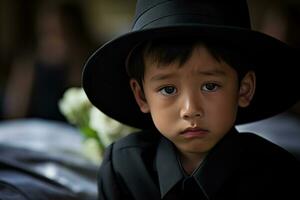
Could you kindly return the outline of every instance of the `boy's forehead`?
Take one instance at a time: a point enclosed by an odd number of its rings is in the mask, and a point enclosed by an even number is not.
[[[150,58],[147,58],[145,64],[146,69],[145,70],[146,75],[149,73],[156,76],[150,79],[161,79],[166,77],[172,72],[179,73],[189,71],[192,75],[211,76],[225,76],[230,71],[236,71],[232,67],[222,60],[218,60],[213,56],[211,54],[206,47],[202,45],[203,46],[198,46],[193,49],[192,53],[188,59],[184,63],[180,64],[180,62],[176,60],[170,63],[161,63]]]
[[[144,56],[145,66],[147,68],[154,67],[159,69],[168,68],[174,68],[172,67],[180,68],[184,66],[188,63],[190,62],[194,63],[195,66],[200,65],[203,63],[210,63],[210,65],[214,65],[219,66],[219,64],[223,62],[223,60],[215,58],[204,44],[200,43],[197,43],[193,48],[190,55],[187,57],[186,61],[181,63],[179,59],[175,59],[171,62],[161,61],[155,57],[154,56],[153,54],[148,54]]]

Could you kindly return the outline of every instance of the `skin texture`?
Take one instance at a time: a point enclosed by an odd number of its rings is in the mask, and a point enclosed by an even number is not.
[[[255,91],[255,76],[254,72],[250,71],[245,75],[239,85],[236,71],[230,66],[222,61],[217,61],[207,50],[204,46],[199,46],[194,49],[190,58],[181,66],[176,62],[166,65],[155,62],[150,58],[145,58],[145,71],[143,85],[143,90],[135,79],[131,79],[130,84],[136,100],[142,112],[151,114],[152,118],[157,129],[177,147],[183,167],[187,173],[191,174],[199,165],[205,156],[216,144],[234,125],[236,118],[238,107],[245,107],[249,105]]]

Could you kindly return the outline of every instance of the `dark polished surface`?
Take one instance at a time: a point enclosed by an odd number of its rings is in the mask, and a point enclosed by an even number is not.
[[[19,194],[23,196],[16,199],[26,199],[23,194],[34,199],[60,199],[93,200],[97,199],[97,174],[98,166],[86,159],[82,153],[82,139],[80,134],[77,129],[67,124],[53,121],[36,119],[26,119],[22,120],[14,120],[2,121],[0,124],[0,197],[6,199],[7,195],[15,195]]]

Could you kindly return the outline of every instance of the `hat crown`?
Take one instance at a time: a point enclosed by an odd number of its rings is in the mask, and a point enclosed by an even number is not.
[[[138,0],[136,6],[136,10],[132,28],[133,31],[143,29],[170,26],[179,26],[200,25],[227,26],[231,27],[251,29],[250,20],[247,2],[246,0],[229,0],[225,1],[219,0]]]

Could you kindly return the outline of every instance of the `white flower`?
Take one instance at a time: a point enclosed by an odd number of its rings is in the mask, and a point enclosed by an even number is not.
[[[92,105],[91,104],[82,88],[74,88],[76,87],[68,89],[64,94],[63,97],[59,102],[59,106],[60,110],[69,121],[73,124],[80,123],[80,120],[85,120],[81,118],[83,118],[85,113],[89,111],[86,110],[89,110]]]
[[[93,129],[97,131],[99,137],[102,141],[105,146],[109,145],[111,142],[136,130],[135,128],[125,125],[111,118],[104,114],[100,111],[97,108],[93,107],[90,112],[90,127]]]
[[[99,146],[96,140],[97,139],[91,138],[87,138],[89,139],[84,140],[83,145],[83,155],[96,164],[100,164],[103,158],[103,151]]]
[[[114,141],[124,136],[137,130],[137,129],[123,124],[107,116],[91,104],[82,88],[69,88],[64,94],[63,98],[58,102],[60,110],[70,123],[74,124],[78,127],[85,138],[83,142],[84,149],[83,150],[84,155],[96,163],[100,162],[102,159],[104,148],[110,144]]]
[[[89,124],[91,128],[97,132],[98,136],[101,140],[102,144],[105,146],[109,145],[111,142],[111,140],[107,132],[103,132],[102,127],[102,126],[106,126],[102,124],[103,122],[102,118],[104,117],[103,115],[97,108],[93,107],[92,107],[90,111],[90,119]]]

